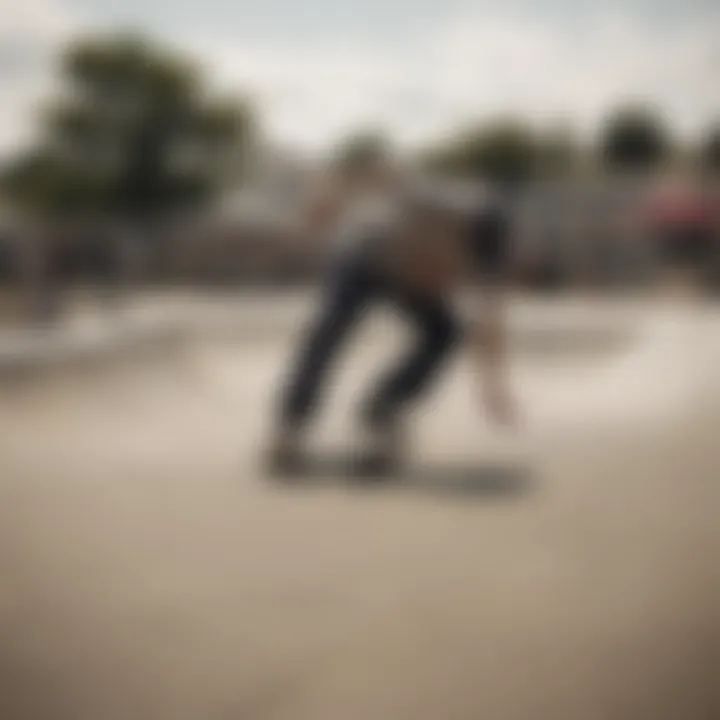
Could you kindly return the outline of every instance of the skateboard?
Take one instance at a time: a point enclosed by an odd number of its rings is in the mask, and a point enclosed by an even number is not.
[[[501,465],[462,461],[456,463],[403,461],[392,464],[385,462],[378,458],[344,450],[306,452],[287,463],[278,462],[276,458],[266,458],[265,477],[281,484],[333,484],[344,481],[354,484],[403,486],[420,492],[442,496],[512,497],[525,493],[531,488],[527,468],[521,465]]]
[[[276,479],[333,479],[346,477],[361,480],[375,480],[397,478],[406,473],[408,469],[405,463],[393,462],[388,459],[356,451],[331,450],[322,452],[306,452],[291,459],[272,457],[265,458],[265,468],[268,475]]]

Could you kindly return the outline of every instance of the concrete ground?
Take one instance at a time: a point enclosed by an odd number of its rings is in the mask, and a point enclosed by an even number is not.
[[[287,298],[269,305],[243,300],[252,327],[206,307],[196,331],[161,352],[111,366],[89,364],[0,386],[0,717],[9,720],[478,720],[712,720],[720,716],[720,572],[716,558],[720,540],[720,316],[714,308],[526,303],[515,311],[515,380],[524,406],[525,428],[515,437],[492,430],[482,418],[468,358],[459,359],[418,418],[414,469],[405,483],[361,487],[338,478],[292,487],[274,486],[260,472],[257,455],[267,427],[267,408],[306,304]],[[341,447],[354,439],[347,406],[398,343],[391,321],[381,318],[358,337],[337,378],[314,442]],[[491,480],[497,468],[513,470],[512,479]],[[624,328],[613,336],[599,326]]]

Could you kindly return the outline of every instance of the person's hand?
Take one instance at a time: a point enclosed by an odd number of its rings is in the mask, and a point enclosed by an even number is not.
[[[490,420],[496,424],[503,427],[513,428],[517,427],[519,423],[518,410],[516,404],[512,395],[504,385],[496,383],[492,383],[484,388],[483,395],[483,402],[485,410]]]

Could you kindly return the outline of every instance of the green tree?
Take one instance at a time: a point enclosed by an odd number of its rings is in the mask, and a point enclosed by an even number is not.
[[[580,154],[576,138],[571,127],[557,126],[539,136],[536,142],[537,162],[537,172],[544,177],[556,179],[566,177],[574,172],[577,168]]]
[[[511,119],[494,121],[486,125],[476,126],[445,143],[424,153],[421,160],[425,166],[437,172],[462,176],[480,177],[494,181],[509,182],[523,182],[532,178],[537,171],[538,159],[536,142],[532,132],[520,121]]]
[[[628,172],[649,172],[659,168],[669,160],[671,151],[671,139],[669,130],[662,116],[652,108],[632,105],[619,108],[610,114],[601,128],[599,142],[599,154],[604,165],[611,171]]]
[[[62,93],[44,113],[39,145],[13,162],[3,176],[7,195],[21,205],[49,216],[110,216],[145,219],[180,208],[194,207],[210,199],[217,190],[241,173],[253,135],[252,117],[246,105],[209,94],[198,69],[191,63],[144,38],[132,35],[84,39],[68,47],[61,59]]]

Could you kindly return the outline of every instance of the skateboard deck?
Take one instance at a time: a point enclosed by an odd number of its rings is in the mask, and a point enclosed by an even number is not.
[[[305,454],[290,465],[269,461],[267,467],[270,474],[277,477],[299,477],[325,479],[346,477],[370,479],[374,477],[397,477],[408,472],[407,464],[393,466],[374,458],[355,452],[338,450],[322,452],[309,452]]]
[[[415,489],[438,494],[476,494],[499,495],[514,494],[528,488],[528,475],[524,467],[511,465],[492,465],[475,462],[462,461],[458,463],[412,459],[392,466],[381,463],[360,453],[340,449],[306,453],[291,467],[283,467],[270,462],[266,466],[266,472],[272,478],[279,481],[298,481],[305,483],[328,482],[332,483],[344,480],[361,482],[384,481],[410,486]]]

